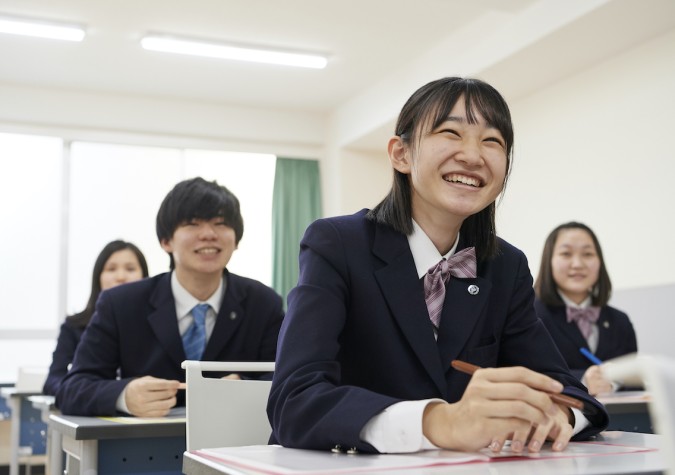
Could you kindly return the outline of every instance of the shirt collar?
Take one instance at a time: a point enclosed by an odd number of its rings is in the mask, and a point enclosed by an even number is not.
[[[587,308],[591,306],[591,297],[589,296],[579,304],[577,304],[565,296],[562,292],[558,292],[559,295],[565,304],[565,305],[569,307],[583,309]]]
[[[225,282],[221,275],[220,284],[214,293],[205,301],[200,301],[190,294],[179,282],[175,272],[172,272],[171,277],[171,289],[175,300],[177,317],[180,319],[190,313],[194,306],[200,303],[208,303],[215,311],[216,315],[218,314],[222,301],[225,289]]]
[[[459,233],[454,244],[448,253],[441,255],[431,240],[419,225],[413,219],[413,232],[407,237],[419,278],[422,278],[432,266],[436,265],[442,258],[448,258],[454,254],[457,248],[459,241]]]

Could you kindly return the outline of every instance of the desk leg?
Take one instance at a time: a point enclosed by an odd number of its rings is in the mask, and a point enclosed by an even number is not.
[[[79,475],[97,475],[98,465],[98,440],[75,440],[71,437],[62,435],[62,444],[63,450],[67,455],[68,459],[73,458],[79,461]],[[68,475],[76,475],[76,474],[67,469]],[[70,467],[70,459],[68,465]]]
[[[19,466],[18,462],[19,454],[20,428],[21,422],[21,402],[19,398],[15,397],[10,397],[7,401],[11,411],[10,440],[10,458],[9,475],[19,475]]]
[[[60,433],[49,426],[49,416],[54,412],[49,408],[42,408],[41,410],[41,419],[47,426],[47,440],[46,449],[47,461],[45,467],[45,475],[63,475],[63,455]],[[41,408],[33,404],[36,409]]]
[[[48,438],[46,475],[63,475],[63,458],[62,437],[60,433],[50,427],[48,431]]]

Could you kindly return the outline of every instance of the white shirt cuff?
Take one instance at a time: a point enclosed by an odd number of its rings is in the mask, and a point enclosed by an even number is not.
[[[413,452],[439,448],[430,442],[423,434],[422,421],[425,408],[430,402],[446,402],[440,399],[431,399],[416,401],[405,401],[394,404],[369,420],[360,433],[361,439],[370,444],[381,453],[398,453]]]
[[[116,409],[127,414],[130,414],[125,401],[126,385],[123,390],[118,397],[116,401]]]
[[[573,435],[577,434],[590,425],[590,421],[586,418],[580,410],[573,408],[571,408],[574,418]]]

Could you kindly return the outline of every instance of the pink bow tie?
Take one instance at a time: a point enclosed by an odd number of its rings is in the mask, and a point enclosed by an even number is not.
[[[577,308],[568,306],[566,310],[568,323],[575,321],[585,339],[588,340],[591,333],[593,324],[597,322],[600,312],[600,307],[593,306],[584,308]]]
[[[439,325],[441,312],[445,295],[445,283],[451,275],[458,278],[475,278],[477,274],[477,267],[475,251],[475,247],[468,247],[452,255],[448,260],[444,259],[429,269],[424,278],[425,298],[430,318],[436,329]]]

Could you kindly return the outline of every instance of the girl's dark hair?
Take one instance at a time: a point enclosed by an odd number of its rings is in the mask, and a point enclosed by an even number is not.
[[[511,168],[511,155],[514,136],[509,107],[496,89],[481,80],[469,78],[449,77],[430,82],[416,91],[408,100],[401,110],[397,121],[395,133],[406,145],[416,147],[425,133],[435,128],[445,121],[459,99],[463,97],[467,114],[467,120],[473,124],[477,122],[477,115],[482,116],[489,126],[494,127],[500,132],[506,143],[506,172],[504,182],[505,188]],[[404,234],[409,235],[413,232],[412,217],[412,194],[409,176],[394,169],[394,174],[392,188],[386,197],[367,214],[368,218],[378,223],[387,225]],[[495,219],[495,203],[493,202],[481,211],[465,219],[460,231],[465,241],[476,248],[476,254],[479,260],[484,260],[497,254],[497,241]]]
[[[558,289],[553,277],[552,260],[554,250],[560,231],[574,229],[581,229],[589,234],[593,242],[600,261],[600,266],[598,279],[591,290],[591,294],[592,305],[603,307],[607,304],[611,296],[612,284],[605,263],[601,247],[596,235],[587,225],[577,222],[570,222],[559,225],[548,236],[545,242],[542,254],[538,276],[534,284],[535,292],[538,298],[547,305],[565,305],[558,292]]]
[[[114,240],[105,246],[96,259],[92,273],[91,294],[84,310],[74,315],[67,317],[68,323],[75,327],[83,328],[87,326],[94,312],[96,302],[101,291],[100,277],[109,258],[116,252],[127,249],[133,252],[137,258],[141,268],[143,277],[147,277],[149,275],[147,263],[143,254],[138,247],[129,242],[118,240]]]
[[[223,218],[225,224],[234,230],[237,245],[243,236],[243,219],[241,215],[239,202],[235,195],[226,188],[215,181],[209,182],[200,177],[196,177],[178,183],[165,197],[158,212],[156,220],[156,232],[160,243],[164,240],[170,240],[178,227],[195,219],[202,220],[210,220],[217,217]],[[170,252],[170,268],[174,269],[175,263],[172,255]]]

